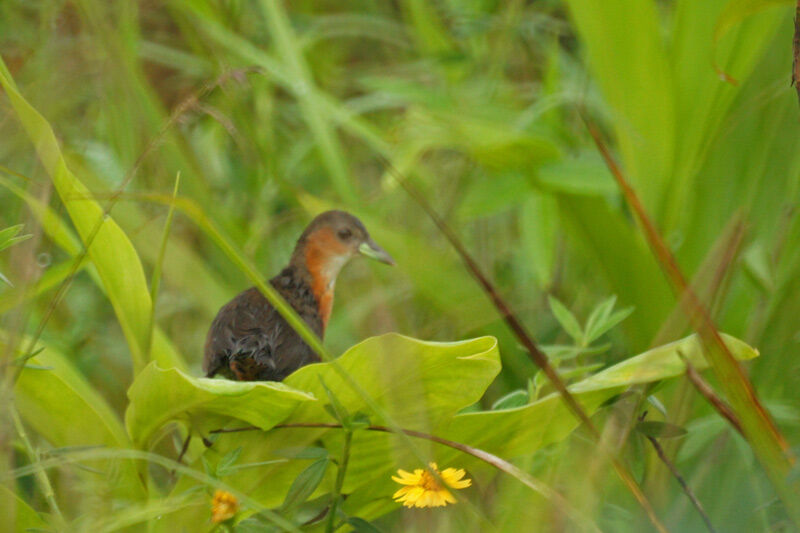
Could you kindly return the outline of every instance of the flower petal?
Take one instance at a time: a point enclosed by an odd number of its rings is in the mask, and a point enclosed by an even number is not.
[[[416,484],[420,482],[420,473],[422,472],[413,474],[399,468],[398,472],[398,476],[392,476],[392,479],[397,482],[403,484]]]
[[[450,492],[445,490],[440,490],[439,493],[444,501],[444,502],[449,503],[456,503],[456,500],[454,496]]]

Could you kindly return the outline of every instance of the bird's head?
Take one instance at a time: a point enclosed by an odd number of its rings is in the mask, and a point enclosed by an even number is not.
[[[360,254],[390,265],[395,264],[391,256],[372,239],[361,221],[354,216],[344,211],[332,210],[318,215],[307,227],[298,241],[293,258],[293,262],[302,262],[313,277],[325,279],[325,285],[332,284],[342,267],[355,255]]]

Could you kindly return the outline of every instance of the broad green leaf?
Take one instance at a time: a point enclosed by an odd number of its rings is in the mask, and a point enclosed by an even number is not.
[[[721,39],[723,35],[736,25],[748,17],[766,9],[779,6],[787,6],[795,4],[790,0],[730,0],[726,5],[716,22],[713,36],[715,43]]]
[[[500,370],[499,356],[496,339],[487,337],[455,342],[428,342],[392,333],[367,339],[349,349],[337,359],[341,367],[402,427],[430,431],[466,407],[478,401]],[[327,449],[337,455],[342,448],[342,429],[277,429],[266,433],[252,432],[218,435],[213,448],[207,453],[219,458],[240,445],[243,449],[241,461],[247,463],[271,460],[286,456],[286,449],[310,446],[323,437]],[[318,363],[303,367],[285,379],[284,386],[303,391],[317,398],[326,398],[320,377],[350,413],[369,412],[361,396],[346,384],[330,363]],[[270,507],[280,505],[292,480],[299,474],[298,460],[241,472],[229,480]],[[356,431],[353,435],[353,450],[345,482],[345,492],[375,475],[376,468],[385,469],[390,465],[394,444],[383,436],[378,440],[379,448],[371,448],[374,432]],[[302,402],[283,424],[332,422],[321,401]],[[370,412],[374,424],[386,423]],[[163,411],[165,402],[159,401],[153,404]],[[232,386],[247,384],[229,382]]]
[[[96,267],[129,345],[135,369],[141,369],[146,361],[148,335],[152,307],[143,269],[138,256],[127,236],[111,217],[104,215],[103,209],[93,198],[92,194],[68,168],[53,131],[47,120],[31,106],[18,91],[4,63],[0,59],[0,81],[18,118],[23,125],[41,160],[84,243],[93,237],[88,253],[91,260]]]
[[[657,4],[652,1],[607,0],[601,3],[591,0],[567,0],[567,4],[583,49],[588,59],[589,69],[610,109],[616,138],[629,178],[650,211],[657,207],[669,182],[673,165],[676,127],[675,120],[674,81],[663,39]]]
[[[343,370],[350,374],[367,393],[401,425],[423,428],[455,413],[478,400],[500,370],[499,356],[496,339],[487,337],[455,342],[432,342],[415,339],[394,333],[367,339],[347,350],[338,360]],[[284,380],[287,386],[313,394],[317,399],[325,395],[317,376],[321,376],[348,412],[369,411],[361,397],[347,385],[331,365],[326,362],[302,367]],[[303,404],[286,422],[319,421],[330,417],[319,402]]]
[[[0,515],[4,520],[3,526],[5,531],[13,531],[19,533],[24,533],[31,529],[50,530],[48,524],[23,500],[5,486],[0,485]]]
[[[543,446],[563,440],[579,425],[558,394],[554,393],[522,407],[493,411],[463,413],[443,420],[429,431],[433,434],[494,453],[506,459],[532,453]],[[651,350],[622,362],[570,386],[571,390],[590,414],[597,410],[608,399],[634,384],[647,383],[681,375],[686,369],[678,354],[679,349],[698,369],[707,367],[698,336],[692,336]],[[373,432],[360,432],[353,435],[351,460],[345,484],[345,492],[353,492],[360,487],[373,492],[379,489],[373,483],[385,488],[387,495],[391,489],[390,472],[416,460],[399,443],[397,437]],[[442,467],[452,460],[477,465],[476,461],[450,449],[437,448],[431,451],[433,459],[439,460]],[[725,336],[733,352],[741,359],[756,357],[757,352],[741,341]],[[328,432],[324,438],[330,449],[341,449],[341,432]]]
[[[50,370],[35,370],[22,372],[15,386],[16,403],[22,417],[33,429],[55,447],[87,445],[105,445],[111,447],[126,447],[130,443],[119,419],[104,399],[66,357],[46,345],[43,350],[29,360],[29,364],[44,367]],[[5,345],[5,333],[0,339],[0,345]]]
[[[104,399],[66,357],[46,345],[43,350],[29,360],[27,364],[44,369],[28,369],[21,373],[14,387],[15,402],[22,418],[33,430],[55,448],[79,446],[104,446],[112,448],[125,448],[130,446],[130,442],[118,417]],[[140,497],[142,488],[132,463],[124,462],[119,469],[119,477],[114,483],[119,494],[126,497]],[[95,466],[103,470],[110,469],[111,462],[104,461]],[[4,345],[4,339],[0,339],[0,345]]]
[[[507,458],[534,451],[543,446],[563,439],[578,426],[578,422],[557,394],[552,394],[538,401],[517,409],[460,414],[456,416],[440,435],[458,442],[463,442]],[[697,369],[707,368],[699,336],[693,335],[680,340],[658,347],[626,360],[569,387],[589,414],[593,413],[604,401],[632,385],[657,381],[680,375],[685,372],[685,366],[677,352],[682,352]],[[725,340],[732,353],[739,359],[748,359],[758,356],[757,351],[738,339],[725,335]]]
[[[146,446],[152,435],[165,424],[173,420],[187,420],[199,430],[209,430],[219,428],[230,417],[266,430],[282,421],[301,404],[307,402],[318,403],[313,395],[278,382],[237,382],[224,379],[194,378],[175,368],[162,369],[154,361],[142,371],[128,390],[129,405],[126,412],[125,419],[129,435],[137,447]]]

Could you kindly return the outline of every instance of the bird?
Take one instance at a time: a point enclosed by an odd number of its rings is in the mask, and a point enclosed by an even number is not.
[[[240,293],[220,309],[208,331],[204,351],[203,370],[208,378],[218,374],[228,379],[240,381],[281,381],[295,370],[305,365],[320,361],[319,357],[277,311],[255,286]],[[293,308],[315,334],[323,338],[332,311],[335,283],[340,270],[355,256],[360,254],[389,265],[396,264],[391,256],[372,239],[362,222],[355,216],[345,211],[331,210],[316,216],[299,237],[288,265],[269,282]]]

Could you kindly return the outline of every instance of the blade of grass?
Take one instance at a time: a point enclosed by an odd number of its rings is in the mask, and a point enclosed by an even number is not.
[[[155,309],[160,286],[162,269],[164,257],[174,215],[174,200],[177,196],[180,182],[180,171],[176,176],[173,192],[173,200],[170,204],[157,257],[152,274],[150,286],[150,295],[153,308],[150,317],[149,337],[147,343],[149,358],[152,358],[152,349],[153,333],[155,326]]]
[[[60,508],[55,498],[55,494],[51,483],[45,470],[41,470],[36,473],[35,477],[40,486],[43,495],[49,506],[51,511],[55,518],[59,527],[64,527],[66,523]],[[10,408],[10,413],[16,430],[19,437],[22,441],[26,452],[31,463],[35,464],[39,462],[40,458],[30,441],[17,411],[13,404]]]
[[[315,85],[309,69],[301,53],[302,48],[295,35],[285,10],[280,0],[261,0],[260,6],[280,56],[287,67],[296,89],[295,94],[306,122],[313,133],[324,163],[330,173],[334,185],[342,200],[349,204],[357,204],[358,196],[350,179],[342,147],[333,128],[327,119],[326,113],[321,112],[315,91],[309,89]]]
[[[377,130],[335,99],[315,86],[306,84],[297,84],[288,69],[276,58],[220,24],[208,14],[203,2],[195,0],[180,4],[181,9],[189,9],[197,23],[210,38],[248,65],[256,65],[262,73],[299,99],[303,90],[313,95],[315,110],[322,113],[352,135],[363,140],[375,150],[385,155],[389,154],[391,146]]]
[[[709,362],[741,423],[743,432],[759,461],[766,472],[796,526],[800,527],[800,480],[791,481],[787,479],[794,463],[794,458],[784,437],[779,431],[759,399],[755,390],[743,370],[735,360],[720,335],[706,309],[686,281],[674,257],[659,234],[640,201],[636,193],[628,182],[611,154],[594,123],[584,115],[586,125],[597,147],[618,184],[628,205],[634,213],[654,254],[657,258],[679,299],[684,302],[685,312],[703,340]]]

